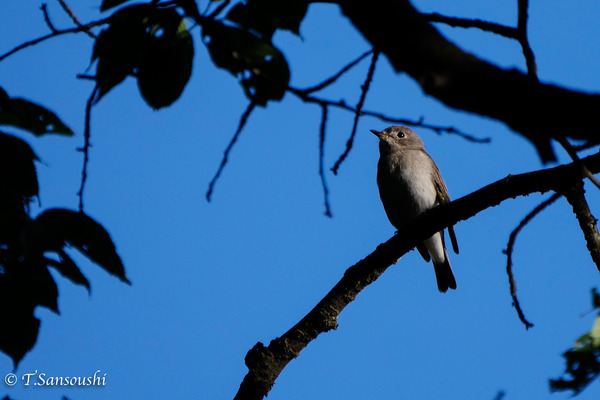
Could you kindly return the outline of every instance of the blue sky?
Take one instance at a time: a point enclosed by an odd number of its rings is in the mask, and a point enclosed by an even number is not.
[[[385,128],[388,124],[368,117],[360,120],[354,148],[336,176],[327,172],[333,218],[325,218],[318,169],[320,109],[287,95],[282,102],[253,112],[209,203],[203,197],[248,101],[230,73],[214,68],[195,28],[193,32],[196,54],[192,78],[179,101],[167,109],[153,112],[140,97],[132,78],[103,98],[93,110],[89,174],[84,209],[110,231],[133,285],[126,286],[83,258],[78,258],[92,285],[91,295],[58,275],[60,317],[44,309],[35,310],[42,323],[37,345],[20,364],[16,375],[37,371],[52,376],[88,376],[99,370],[106,374],[105,388],[42,388],[0,385],[0,394],[22,399],[179,398],[232,399],[245,373],[244,355],[258,340],[267,344],[301,319],[343,275],[344,271],[395,233],[380,203],[376,184],[377,140],[368,130]],[[504,203],[456,226],[461,255],[450,254],[459,289],[445,294],[438,293],[432,267],[411,251],[341,313],[338,330],[322,335],[282,372],[268,399],[344,398],[357,399],[467,398],[492,400],[501,389],[508,399],[567,399],[570,393],[549,394],[548,379],[559,377],[565,366],[560,355],[593,325],[589,292],[600,281],[568,203],[559,200],[521,232],[513,258],[521,305],[535,327],[526,332],[512,308],[502,251],[518,222],[547,196],[533,195]],[[0,85],[12,96],[28,98],[52,108],[76,133],[76,137],[32,137],[16,130],[2,129],[28,140],[43,162],[39,164],[41,207],[33,206],[33,212],[54,207],[76,208],[82,160],[81,152],[85,101],[92,89],[91,82],[75,79],[76,74],[88,71],[92,42],[86,35],[69,35],[24,50],[0,63]],[[475,136],[492,138],[491,145],[473,144],[458,137],[417,129],[441,170],[453,198],[460,197],[507,175],[543,168],[532,146],[500,123],[448,109],[425,95],[405,74],[395,75],[384,57],[380,60],[364,108],[433,124],[454,126]],[[531,1],[529,30],[541,81],[592,92],[599,92],[600,3],[590,0],[573,3]],[[334,5],[312,5],[301,29],[302,40],[285,32],[274,37],[291,65],[293,86],[306,87],[320,82],[369,48]],[[37,0],[0,2],[1,52],[47,32]],[[525,68],[519,44],[484,32],[439,27],[442,32],[467,50],[504,68]],[[515,24],[516,1],[419,1],[413,2],[420,10]],[[327,171],[343,150],[352,126],[352,114],[330,109],[325,147]],[[356,104],[369,62],[364,62],[321,95]],[[97,2],[70,4],[83,21],[98,19]],[[56,27],[72,26],[56,2],[49,2],[48,9]],[[586,184],[590,206],[597,217],[598,191]],[[597,399],[600,384],[596,381],[578,399]],[[0,354],[0,376],[13,370],[10,358]],[[561,163],[569,158],[557,148]]]

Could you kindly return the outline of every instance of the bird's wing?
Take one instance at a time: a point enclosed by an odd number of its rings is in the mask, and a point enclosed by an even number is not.
[[[436,188],[437,200],[439,204],[446,204],[451,201],[446,185],[436,164],[432,160],[434,168],[433,167],[434,174],[433,178]],[[456,236],[453,225],[448,226],[448,231],[451,241],[453,250],[457,254],[459,253],[459,249]]]

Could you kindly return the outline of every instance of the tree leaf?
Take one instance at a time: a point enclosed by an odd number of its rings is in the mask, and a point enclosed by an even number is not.
[[[270,40],[277,29],[286,29],[299,36],[299,27],[306,14],[308,7],[308,2],[301,0],[289,0],[285,1],[275,0],[249,0],[245,3],[239,3],[234,6],[227,15],[227,19],[234,22],[247,29],[256,31],[266,38]]]
[[[61,275],[70,280],[74,283],[85,286],[89,294],[91,289],[90,284],[87,278],[82,274],[80,270],[72,259],[61,249],[58,253],[61,261],[50,260],[52,259],[46,259],[48,265],[54,267]]]
[[[0,125],[8,125],[17,127],[28,131],[38,136],[48,133],[68,135],[73,135],[73,131],[64,124],[54,113],[39,105],[24,99],[18,98],[10,98],[4,90],[0,87]]]
[[[101,5],[100,7],[100,11],[105,11],[111,8],[115,7],[124,3],[129,0],[103,0]]]
[[[0,350],[11,357],[15,366],[16,367],[25,354],[33,347],[37,339],[40,322],[34,315],[33,306],[23,298],[24,294],[19,292],[20,285],[16,285],[12,277],[4,273],[0,275],[0,321],[2,328],[0,331]]]
[[[130,285],[130,281],[126,277],[123,264],[116,251],[115,246],[107,231],[98,223],[88,216],[82,213],[64,209],[51,209],[44,212],[37,217],[35,222],[41,225],[44,232],[47,232],[48,238],[57,238],[75,247],[85,255],[104,269],[124,282]]]
[[[265,106],[268,100],[280,100],[285,93],[290,77],[288,65],[282,53],[265,39],[245,30],[225,25],[217,21],[213,21],[204,25],[203,34],[213,61],[218,67],[226,69],[239,78],[247,96],[259,105]]]
[[[150,32],[147,42],[141,57],[137,71],[138,86],[143,97],[152,108],[157,109],[170,105],[179,98],[191,75],[194,52],[193,41],[186,26],[185,21],[172,7],[167,9],[159,9],[146,19],[146,32]]]
[[[38,158],[28,144],[17,137],[0,132],[0,186],[3,196],[13,196],[28,199],[38,195],[38,183],[36,171],[34,163]]]
[[[108,27],[100,32],[95,42],[92,55],[92,61],[98,59],[96,78],[98,86],[98,94],[95,100],[98,101],[114,87],[123,81],[127,76],[132,74],[137,66],[146,45],[146,36],[144,20],[152,9],[148,4],[142,4],[125,7],[115,12]]]

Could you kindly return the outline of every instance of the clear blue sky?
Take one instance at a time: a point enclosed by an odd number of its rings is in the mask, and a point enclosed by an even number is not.
[[[197,29],[193,30],[196,53],[192,78],[179,102],[156,113],[144,103],[132,78],[111,92],[93,110],[89,175],[84,209],[110,231],[133,285],[128,287],[81,257],[81,267],[93,285],[91,295],[58,275],[60,316],[39,307],[35,313],[42,321],[38,343],[19,365],[17,375],[36,371],[53,376],[88,376],[99,370],[106,374],[106,387],[89,389],[7,387],[0,381],[0,394],[20,399],[122,399],[133,398],[232,399],[247,370],[242,359],[257,340],[267,344],[302,318],[351,266],[395,233],[379,200],[376,182],[377,140],[368,130],[386,128],[386,122],[362,118],[354,147],[337,177],[327,172],[334,218],[325,218],[318,172],[319,106],[303,104],[291,96],[252,114],[209,203],[203,197],[247,102],[234,78],[211,64]],[[560,355],[593,324],[594,314],[581,317],[591,307],[589,290],[600,283],[569,205],[560,200],[526,227],[515,246],[514,261],[521,305],[535,327],[526,332],[511,305],[503,251],[511,231],[530,210],[548,196],[533,195],[504,203],[456,226],[461,255],[450,254],[459,289],[442,295],[437,290],[432,268],[413,251],[364,291],[341,315],[337,331],[326,333],[308,346],[281,374],[268,399],[431,399],[438,398],[493,399],[501,389],[509,400],[569,398],[569,393],[549,394],[548,379],[560,377],[565,365]],[[0,84],[10,95],[31,99],[52,109],[77,132],[75,138],[49,137],[38,139],[12,129],[2,129],[28,140],[40,157],[41,209],[64,207],[76,209],[82,157],[75,149],[81,146],[85,102],[93,86],[74,75],[88,71],[92,42],[85,34],[59,37],[21,52],[0,63]],[[461,197],[504,176],[542,168],[533,147],[500,123],[449,110],[427,96],[405,75],[395,75],[382,57],[364,108],[434,124],[454,126],[480,137],[492,137],[492,145],[476,145],[457,137],[417,129],[441,170],[453,198]],[[566,1],[531,1],[529,29],[541,80],[592,92],[599,92],[600,3],[594,0]],[[290,34],[278,34],[275,39],[291,65],[293,86],[304,87],[320,82],[369,48],[334,5],[312,5],[301,28],[302,40]],[[37,0],[0,2],[0,53],[47,32]],[[470,51],[503,67],[525,68],[518,43],[475,30],[440,28],[444,34]],[[448,1],[415,0],[418,9],[509,24],[516,24],[516,1]],[[343,150],[352,126],[352,114],[331,110],[326,141],[327,170]],[[322,95],[356,104],[368,66],[366,61]],[[98,18],[97,2],[69,2],[83,22]],[[57,4],[49,0],[48,9],[56,27],[72,26]],[[592,210],[600,216],[598,189],[586,185]],[[578,399],[598,399],[600,383],[594,383]],[[11,360],[0,353],[0,377],[13,370]],[[569,160],[558,148],[561,163]]]

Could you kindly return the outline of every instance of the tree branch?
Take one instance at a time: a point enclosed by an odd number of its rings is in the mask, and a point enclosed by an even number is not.
[[[85,186],[87,179],[87,168],[89,160],[89,154],[91,131],[91,111],[98,89],[98,85],[96,84],[86,103],[85,111],[84,134],[84,146],[78,150],[82,151],[84,156],[82,170],[80,188],[78,192],[79,202],[79,211],[84,213],[84,204],[83,199]]]
[[[248,353],[245,360],[249,371],[241,384],[235,399],[262,399],[270,390],[276,379],[288,363],[300,354],[305,347],[321,333],[337,328],[337,318],[346,306],[366,287],[377,279],[386,269],[403,255],[427,238],[446,227],[470,218],[485,209],[495,206],[508,199],[537,192],[562,191],[582,178],[581,170],[577,164],[573,163],[550,169],[509,176],[448,204],[434,208],[422,215],[386,242],[378,246],[374,252],[348,269],[342,278],[320,302],[303,318],[293,327],[280,337],[275,339],[266,347],[261,343],[257,343]],[[600,172],[600,153],[583,159],[591,171]]]
[[[350,137],[347,142],[345,150],[332,168],[333,173],[336,174],[341,164],[345,160],[352,148],[354,139],[357,129],[359,119],[362,114],[362,108],[374,74],[375,68],[379,55],[379,51],[374,51],[366,79],[363,85],[361,85],[361,95],[355,110],[353,125]]]
[[[475,143],[488,143],[492,141],[489,137],[483,138],[479,138],[473,135],[463,132],[452,126],[445,126],[433,125],[424,123],[424,118],[422,117],[418,120],[410,120],[389,116],[382,113],[366,110],[361,110],[361,115],[376,118],[389,123],[413,126],[418,126],[422,128],[431,130],[439,134],[444,133],[453,134]],[[303,89],[288,87],[288,91],[295,95],[303,101],[307,103],[312,103],[339,108],[356,114],[356,108],[348,105],[342,100],[336,101],[314,96],[307,95]]]
[[[40,43],[51,38],[71,33],[78,33],[84,31],[89,31],[91,28],[108,23],[111,17],[107,17],[100,20],[94,21],[86,24],[81,27],[77,27],[66,29],[56,30],[48,34],[32,40],[23,43],[17,46],[9,51],[5,53],[0,55],[0,61],[2,61],[8,57],[26,48]]]
[[[228,160],[229,154],[233,147],[236,143],[246,123],[248,118],[255,107],[256,104],[253,100],[248,106],[245,111],[242,115],[239,122],[238,127],[235,133],[227,147],[224,153],[222,160],[218,169],[211,181],[208,188],[206,195],[206,199],[210,202],[214,188],[214,186],[218,180]]]
[[[585,238],[588,250],[600,273],[600,235],[597,226],[597,219],[592,215],[584,195],[585,191],[583,187],[583,182],[579,182],[572,185],[564,192],[565,196],[572,207]]]
[[[324,197],[325,213],[326,217],[332,217],[331,209],[329,201],[329,192],[325,176],[324,167],[324,147],[326,132],[326,126],[328,115],[328,110],[327,105],[321,105],[322,109],[322,114],[321,119],[319,141],[319,174],[321,182]]]
[[[526,329],[533,327],[534,325],[528,321],[525,317],[517,297],[516,286],[516,281],[514,278],[513,270],[512,255],[517,236],[524,227],[526,225],[536,216],[550,205],[560,198],[563,195],[556,193],[540,204],[529,213],[510,234],[506,250],[504,252],[507,257],[507,264],[506,268],[510,287],[510,293],[513,301],[513,305],[517,312],[519,318],[524,325]]]
[[[600,107],[600,95],[574,91],[548,84],[540,84],[516,69],[505,70],[482,60],[460,48],[443,37],[427,19],[416,10],[408,0],[374,0],[366,8],[363,3],[347,0],[338,0],[341,10],[371,44],[385,54],[396,71],[405,71],[421,86],[424,92],[438,99],[449,107],[493,118],[503,122],[533,143],[544,162],[557,160],[550,142],[557,132],[567,133],[570,138],[598,141],[598,132],[588,127],[596,125],[596,112]]]

